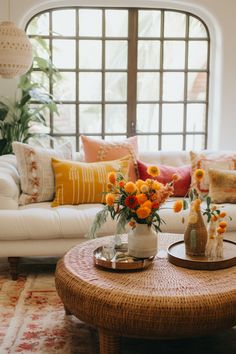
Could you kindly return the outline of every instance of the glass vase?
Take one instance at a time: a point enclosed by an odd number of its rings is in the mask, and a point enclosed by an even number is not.
[[[151,227],[146,224],[140,224],[136,223],[136,227],[129,232],[128,235],[128,253],[132,256],[138,258],[148,258],[156,255],[158,245],[157,234],[153,227]]]

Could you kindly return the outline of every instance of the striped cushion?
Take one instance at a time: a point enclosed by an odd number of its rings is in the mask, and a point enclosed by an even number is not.
[[[56,191],[55,198],[51,205],[54,207],[60,205],[71,204],[73,205],[91,203],[105,203],[105,194],[107,183],[107,177],[108,173],[113,171],[117,172],[119,171],[127,178],[131,156],[129,155],[118,160],[90,163],[69,161],[52,158],[52,165],[54,170]]]

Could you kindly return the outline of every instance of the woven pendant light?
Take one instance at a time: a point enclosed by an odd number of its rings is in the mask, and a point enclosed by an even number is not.
[[[22,75],[27,72],[30,67],[32,63],[32,47],[28,37],[25,32],[21,29],[17,28],[13,22],[9,21],[5,21],[0,24],[0,76],[4,78],[13,78]],[[9,2],[9,19],[10,17],[10,0]]]

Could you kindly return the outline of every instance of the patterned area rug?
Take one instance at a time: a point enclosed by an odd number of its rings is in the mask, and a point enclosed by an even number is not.
[[[67,354],[99,354],[97,332],[73,316],[65,316],[64,309],[55,289],[54,278],[54,266],[50,264],[50,267],[43,265],[38,266],[34,265],[22,267],[21,275],[17,281],[12,281],[9,276],[7,265],[1,264],[0,273],[0,354],[32,353]],[[167,341],[132,339],[123,339],[121,354],[190,354],[207,354],[212,353],[216,354],[231,353],[236,353],[236,327],[213,335],[209,337],[188,339],[184,340]]]

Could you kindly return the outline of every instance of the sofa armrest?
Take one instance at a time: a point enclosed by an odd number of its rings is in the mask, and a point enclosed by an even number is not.
[[[20,191],[20,180],[18,170],[17,171],[16,159],[14,155],[4,155],[0,157],[0,209],[18,209],[18,202]]]

